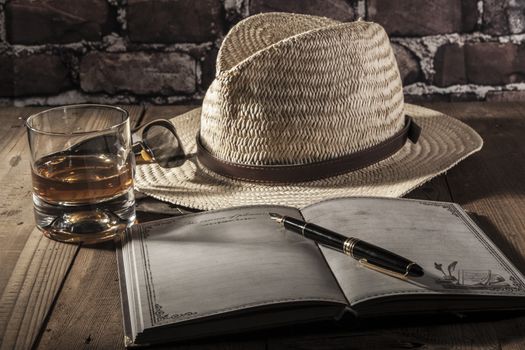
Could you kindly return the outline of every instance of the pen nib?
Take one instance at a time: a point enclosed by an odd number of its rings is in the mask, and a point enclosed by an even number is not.
[[[269,213],[271,219],[277,221],[278,223],[282,223],[284,219],[284,216],[281,215],[276,213]]]

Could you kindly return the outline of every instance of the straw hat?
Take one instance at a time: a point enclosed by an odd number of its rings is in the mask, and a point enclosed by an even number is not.
[[[387,34],[379,24],[361,21],[344,23],[326,18],[286,13],[268,13],[250,17],[236,25],[225,38],[218,55],[216,77],[206,94],[202,107],[172,119],[188,159],[179,167],[164,169],[154,164],[137,166],[136,189],[156,198],[184,206],[200,209],[210,209],[253,204],[275,204],[301,207],[324,199],[343,196],[377,196],[398,197],[445,171],[482,147],[482,140],[476,132],[461,122],[436,111],[404,103],[402,87],[398,69]]]

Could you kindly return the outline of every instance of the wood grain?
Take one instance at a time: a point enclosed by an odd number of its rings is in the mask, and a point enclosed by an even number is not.
[[[411,193],[406,197],[458,202],[466,208],[482,215],[489,235],[511,258],[523,270],[525,239],[525,186],[523,179],[525,172],[525,147],[522,140],[525,135],[525,103],[510,104],[480,103],[444,103],[429,106],[459,118],[472,126],[482,134],[486,144],[482,151],[456,166],[445,175],[439,176]],[[505,313],[494,315],[485,315],[441,321],[437,317],[413,321],[399,320],[386,324],[376,323],[371,327],[340,324],[336,326],[328,325],[303,329],[292,328],[284,331],[267,332],[252,336],[249,341],[244,338],[230,338],[207,340],[165,348],[191,349],[428,349],[525,349],[525,318],[519,314]],[[115,260],[113,246],[109,243],[95,249],[82,248],[79,252],[50,317],[38,347],[42,349],[87,347],[99,349],[123,348],[121,317]],[[188,107],[152,107],[146,111],[143,122],[160,117],[168,118],[184,111]]]
[[[525,136],[525,104],[443,103],[428,106],[459,118],[480,132],[485,142],[483,150],[464,161],[449,171],[446,176],[441,176],[433,180],[429,191],[427,184],[407,197],[425,198],[425,193],[432,193],[429,199],[452,200],[459,203],[467,209],[479,214],[485,219],[483,227],[500,248],[504,250],[518,267],[522,266],[525,231],[523,220],[525,209],[523,202],[525,192],[523,183],[524,145],[518,141]],[[518,315],[504,313],[492,316],[487,316],[481,321],[474,317],[443,324],[430,324],[422,326],[387,327],[359,334],[348,332],[320,339],[297,336],[270,340],[268,349],[317,349],[321,348],[338,349],[422,348],[427,349],[525,349],[525,329],[524,318]],[[436,191],[444,194],[435,196]]]
[[[27,140],[25,134],[24,122],[27,116],[43,108],[6,108],[1,110],[0,143],[0,161],[3,165],[0,171],[0,238],[2,242],[0,246],[0,315],[0,349],[21,348],[29,348],[36,335],[69,266],[70,262],[76,251],[76,247],[70,246],[62,247],[57,243],[43,238],[41,233],[34,228],[32,209],[30,164]]]
[[[82,247],[69,274],[39,343],[37,349],[73,349],[83,347],[94,349],[124,349],[124,336],[122,328],[122,316],[119,293],[119,283],[113,242],[109,242],[102,245],[90,247]],[[260,347],[253,347],[250,341],[239,342],[234,341],[220,345],[213,344],[181,345],[175,348],[180,349],[264,349],[264,345]]]
[[[0,161],[3,165],[0,169],[0,237],[1,241],[0,252],[0,349],[26,349],[31,347],[38,335],[75,256],[78,251],[78,246],[59,243],[44,238],[39,230],[34,228],[31,193],[30,153],[25,134],[24,121],[29,115],[44,108],[12,108],[0,108]],[[129,113],[137,120],[142,114],[142,107],[132,106]]]
[[[405,198],[438,201],[444,201],[451,202],[452,200],[449,190],[447,179],[445,175],[441,175],[433,179],[417,188],[406,195]]]
[[[494,103],[489,109],[482,103],[470,103],[466,104],[437,105],[436,108],[454,115],[460,114],[460,119],[478,131],[484,140],[483,150],[467,159],[459,166],[450,171],[447,177],[453,200],[470,210],[485,218],[491,238],[498,244],[522,272],[525,272],[525,209],[525,103]]]
[[[116,265],[115,248],[113,243],[107,243],[102,245],[89,247],[85,246],[81,248],[61,291],[60,295],[38,344],[37,349],[69,349],[81,347],[87,347],[95,349],[112,349],[124,347],[118,276]],[[264,349],[264,341],[238,340],[225,342],[177,345],[176,349],[222,349],[226,350],[243,349]],[[160,118],[169,119],[190,109],[195,106],[166,106],[148,108],[140,122],[141,124]],[[159,202],[154,204],[157,210],[163,211],[163,205],[171,213],[174,209],[167,204]],[[68,332],[63,331],[68,328]]]
[[[482,217],[485,230],[490,237],[520,270],[525,274],[525,121],[525,103],[491,103],[489,109],[485,103],[462,103],[460,104],[441,104],[434,106],[438,110],[455,115],[478,131],[484,140],[484,146],[482,150],[461,164],[447,175],[453,200]],[[502,348],[515,349],[525,349],[525,316],[491,323],[491,327],[482,327],[487,332],[491,332],[498,339],[498,343]]]
[[[39,110],[35,109],[1,108],[0,113],[0,223],[2,228],[0,232],[0,249],[0,297],[2,295],[8,280],[29,235],[34,225],[32,217],[32,207],[26,204],[31,203],[31,182],[27,181],[30,177],[30,171],[25,134],[24,120],[26,116]],[[2,327],[0,321],[0,336]]]
[[[59,288],[77,250],[77,246],[69,245],[63,245],[45,238],[37,229],[33,229],[19,258],[0,302],[2,306],[0,313],[0,323],[4,325],[1,349],[25,349],[30,348],[41,327],[43,321]]]
[[[65,282],[64,286],[49,318],[38,347],[42,349],[72,349],[88,345],[94,348],[100,348],[111,349],[124,347],[117,272],[115,266],[116,262],[113,242],[91,247],[87,246],[82,247]],[[100,347],[101,341],[105,347]],[[101,333],[104,337],[98,337]]]
[[[525,184],[523,180],[525,173],[525,103],[444,103],[427,105],[430,107],[456,117],[470,125],[482,135],[485,144],[482,150],[450,170],[445,176],[441,176],[408,195],[408,197],[436,200],[451,200],[460,204],[465,208],[481,216],[482,227],[496,244],[510,257],[514,264],[524,272],[525,230]],[[425,319],[425,326],[420,326],[399,321],[397,327],[388,326],[364,332],[340,332],[326,336],[297,335],[269,340],[268,349],[410,349],[525,349],[525,318],[522,313],[501,313],[492,315],[480,315],[454,319],[444,324]]]

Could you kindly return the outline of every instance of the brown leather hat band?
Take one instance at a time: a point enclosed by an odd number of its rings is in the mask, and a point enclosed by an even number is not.
[[[390,138],[372,147],[340,157],[314,163],[291,165],[248,165],[229,162],[217,158],[207,151],[200,141],[200,135],[197,136],[197,157],[202,164],[209,169],[221,175],[242,180],[257,182],[290,183],[309,181],[330,177],[344,173],[357,170],[378,162],[391,156],[404,146],[408,137],[414,144],[418,140],[421,129],[410,117],[406,116],[405,126],[397,133]]]

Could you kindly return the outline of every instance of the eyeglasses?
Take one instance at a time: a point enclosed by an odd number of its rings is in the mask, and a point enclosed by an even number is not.
[[[132,149],[135,154],[137,164],[152,163],[157,163],[160,167],[169,168],[180,166],[184,161],[185,155],[182,149],[181,143],[173,124],[167,120],[159,119],[148,123],[142,126],[135,128],[134,131],[142,129],[140,140],[134,141],[138,137],[137,133],[133,133],[133,145]]]
[[[137,164],[156,163],[160,166],[166,168],[170,168],[179,166],[185,161],[185,156],[181,146],[181,143],[173,124],[167,120],[159,119],[140,126],[133,129],[132,141],[133,141],[132,149]],[[61,152],[75,155],[80,155],[102,153],[112,153],[117,143],[113,134],[108,135],[102,135],[84,140],[74,144],[66,150]]]

